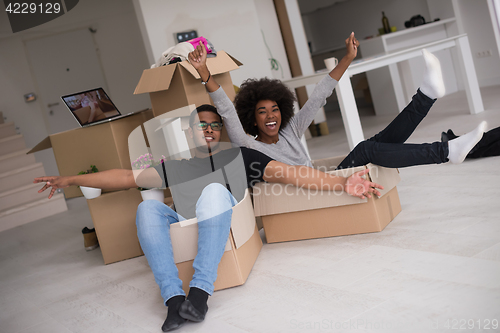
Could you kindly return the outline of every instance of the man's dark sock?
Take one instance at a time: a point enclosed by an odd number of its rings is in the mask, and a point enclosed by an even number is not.
[[[444,142],[448,142],[450,140],[454,140],[452,139],[458,138],[458,136],[454,134],[454,132],[450,129],[446,132],[442,132],[441,137],[441,141]]]
[[[180,316],[191,321],[198,322],[203,321],[208,310],[207,302],[209,294],[201,289],[195,287],[191,287],[187,298],[180,307],[179,312]]]
[[[181,305],[185,300],[185,296],[179,295],[171,298],[166,302],[168,309],[167,317],[165,321],[162,326],[162,331],[165,332],[174,330],[179,328],[187,321],[179,315],[179,309]]]
[[[459,137],[456,135],[455,134],[450,128],[447,132],[447,137],[448,135],[449,140],[452,140]]]
[[[195,287],[191,287],[188,294],[187,298],[199,312],[206,312],[208,308],[207,305],[209,294],[203,290]]]

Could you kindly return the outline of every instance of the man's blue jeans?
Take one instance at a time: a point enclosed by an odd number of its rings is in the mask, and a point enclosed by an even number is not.
[[[205,187],[196,205],[196,213],[198,221],[198,252],[193,264],[195,272],[189,287],[196,287],[203,290],[211,295],[214,290],[214,285],[217,275],[218,265],[222,257],[229,234],[232,214],[232,207],[237,203],[230,192],[222,185],[218,183],[213,183]],[[174,296],[185,294],[182,288],[182,282],[178,276],[178,271],[174,261],[170,232],[170,224],[185,220],[168,206],[156,200],[146,200],[139,205],[136,218],[138,237],[143,251],[153,272],[156,281],[159,286],[164,302]]]

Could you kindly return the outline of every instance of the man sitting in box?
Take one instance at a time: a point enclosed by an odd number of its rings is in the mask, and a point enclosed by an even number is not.
[[[231,224],[232,208],[243,197],[245,188],[256,182],[263,181],[290,184],[300,187],[328,190],[342,189],[349,194],[360,198],[371,197],[371,193],[380,195],[381,186],[363,178],[368,169],[354,174],[347,178],[330,175],[305,166],[292,166],[276,161],[257,151],[246,148],[236,148],[222,149],[221,136],[222,120],[215,107],[203,104],[191,113],[187,133],[195,145],[193,158],[189,159],[165,161],[158,166],[140,170],[129,170],[117,169],[84,175],[35,178],[34,183],[46,182],[39,192],[51,188],[49,199],[57,189],[75,185],[109,189],[125,189],[137,187],[153,188],[170,187],[177,212],[157,200],[146,200],[139,205],[136,220],[139,241],[161,291],[165,303],[168,307],[167,317],[162,327],[162,331],[170,331],[178,328],[188,320],[195,322],[203,321],[208,308],[207,304],[208,296],[213,293],[219,263],[222,257],[228,238]],[[198,252],[193,264],[195,272],[191,281],[189,293],[186,299],[174,260],[170,235],[170,224],[197,216],[198,224]]]

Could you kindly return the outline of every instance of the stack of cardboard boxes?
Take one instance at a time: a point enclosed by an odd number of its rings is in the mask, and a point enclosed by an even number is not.
[[[60,175],[65,176],[76,175],[81,171],[89,169],[90,165],[96,165],[100,171],[115,169],[131,169],[128,145],[128,136],[134,129],[153,117],[152,110],[146,110],[130,116],[93,126],[66,131],[48,136],[27,153],[32,153],[52,147]],[[142,200],[139,191],[135,189],[124,191],[105,191],[101,196],[87,201],[99,241],[105,264],[139,256],[143,254],[136,235],[135,226],[135,211]],[[82,196],[81,190],[77,187],[72,186],[64,189],[66,199]]]

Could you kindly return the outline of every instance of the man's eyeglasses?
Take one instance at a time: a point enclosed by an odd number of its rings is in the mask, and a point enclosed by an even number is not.
[[[214,122],[210,123],[202,122],[198,122],[200,123],[195,123],[194,126],[196,129],[202,131],[207,129],[209,125],[214,131],[221,131],[223,126],[223,123],[221,122]]]

